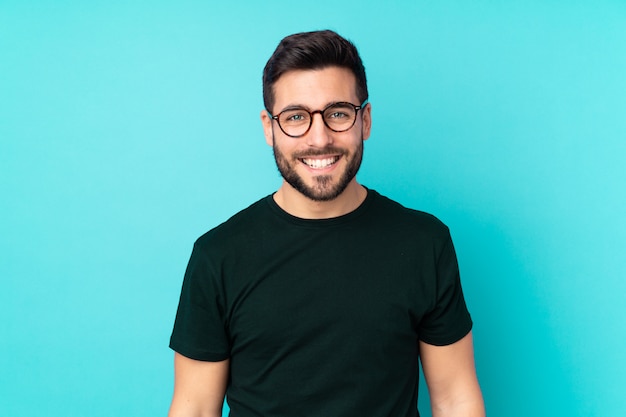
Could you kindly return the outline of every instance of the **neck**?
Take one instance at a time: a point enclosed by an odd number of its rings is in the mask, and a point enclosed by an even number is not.
[[[284,181],[273,197],[278,206],[290,214],[297,217],[307,219],[323,219],[337,217],[351,212],[358,208],[365,199],[367,195],[367,190],[353,179],[343,192],[335,199],[328,201],[314,201],[303,195]]]

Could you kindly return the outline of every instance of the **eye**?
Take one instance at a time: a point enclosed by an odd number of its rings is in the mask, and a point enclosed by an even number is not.
[[[293,115],[289,115],[286,119],[288,121],[300,121],[304,119],[304,116],[301,114],[291,114]]]
[[[283,112],[280,116],[280,122],[286,124],[297,124],[306,123],[310,120],[310,115],[305,111],[301,109],[293,109],[295,110],[290,110]]]
[[[354,112],[353,108],[343,103],[339,103],[331,106],[324,111],[324,116],[326,120],[331,121],[338,122],[346,120],[351,120],[353,116]]]
[[[342,111],[340,111],[336,110],[338,111],[333,111],[328,114],[327,115],[328,118],[333,119],[339,119],[348,118],[349,116],[348,114]]]

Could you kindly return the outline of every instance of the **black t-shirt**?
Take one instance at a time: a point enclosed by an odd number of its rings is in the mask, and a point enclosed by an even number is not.
[[[170,347],[184,356],[199,360],[216,361],[230,358],[230,377],[226,393],[232,417],[324,416],[417,417],[418,363],[418,340],[435,345],[446,345],[458,341],[470,331],[472,324],[462,293],[456,257],[448,228],[433,216],[404,207],[369,189],[367,199],[354,212],[335,218],[318,220],[301,219],[284,212],[269,195],[199,238],[195,244],[185,276]]]

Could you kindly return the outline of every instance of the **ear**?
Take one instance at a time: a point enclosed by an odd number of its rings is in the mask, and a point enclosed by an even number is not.
[[[369,138],[371,131],[371,122],[372,124],[371,115],[371,104],[367,103],[365,107],[362,110],[362,124],[363,140],[367,140]]]
[[[268,145],[273,147],[273,131],[272,120],[266,110],[262,110],[260,116],[262,123],[266,142]]]

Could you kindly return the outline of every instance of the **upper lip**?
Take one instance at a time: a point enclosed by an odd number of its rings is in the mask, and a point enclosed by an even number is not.
[[[316,159],[337,158],[341,157],[344,153],[344,151],[340,149],[336,148],[326,148],[322,149],[314,150],[310,149],[295,155],[297,159]]]
[[[328,154],[324,155],[307,155],[298,157],[298,159],[303,159],[318,160],[335,158],[339,158],[341,156],[338,154]]]

